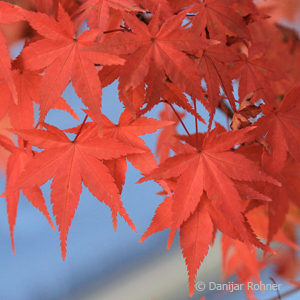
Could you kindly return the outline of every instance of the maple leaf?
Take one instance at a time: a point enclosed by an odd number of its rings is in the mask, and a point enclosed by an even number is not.
[[[53,205],[53,210],[60,233],[61,249],[63,260],[66,256],[66,242],[68,231],[80,198],[82,182],[86,185],[92,194],[111,208],[112,212],[114,228],[116,229],[116,218],[118,213],[126,220],[134,231],[135,227],[125,210],[122,204],[118,188],[108,168],[103,164],[102,160],[108,160],[125,156],[131,153],[139,153],[144,151],[127,145],[111,137],[90,137],[87,131],[78,133],[76,138],[72,141],[60,130],[47,124],[43,124],[47,130],[13,130],[30,144],[47,150],[36,154],[34,158],[28,162],[23,173],[19,177],[15,185],[21,188],[29,188],[35,185],[41,185],[53,177],[51,188],[51,201]]]
[[[40,122],[44,121],[47,112],[51,109],[66,87],[69,82],[70,78],[77,94],[82,100],[85,105],[89,108],[93,118],[97,121],[100,121],[101,94],[101,84],[94,64],[108,65],[123,64],[124,60],[112,54],[100,50],[96,51],[90,51],[86,49],[93,44],[99,33],[97,30],[92,30],[86,31],[77,38],[73,23],[68,14],[59,5],[58,18],[58,22],[44,14],[30,12],[26,12],[25,16],[31,26],[39,32],[45,38],[32,43],[22,51],[25,69],[35,70],[46,69],[40,88]]]
[[[268,160],[268,167],[276,173],[282,169],[287,158],[289,152],[293,158],[298,161],[300,160],[300,124],[299,120],[300,110],[300,85],[296,86],[288,93],[280,104],[268,105],[262,106],[262,110],[264,117],[259,119],[255,124],[258,128],[258,135],[265,136],[265,140],[269,148],[269,152],[265,152],[266,156],[271,156]]]
[[[147,80],[156,84],[152,83],[153,89],[157,89],[161,92],[166,75],[175,84],[186,92],[201,99],[202,89],[200,85],[201,81],[197,73],[197,69],[194,63],[184,52],[192,49],[201,48],[207,45],[207,41],[188,30],[184,29],[181,25],[185,17],[185,14],[169,17],[162,25],[159,16],[159,8],[151,20],[148,26],[137,18],[130,15],[125,15],[125,22],[130,28],[132,32],[127,32],[117,33],[110,39],[104,42],[104,48],[117,54],[129,54],[120,75],[120,89],[128,90],[136,87],[146,78],[151,64],[152,76]]]
[[[197,0],[193,0],[188,2],[194,5],[189,10],[197,13],[193,20],[193,24],[203,30],[206,26],[208,31],[211,38],[221,39],[225,34],[232,35],[236,35],[250,40],[249,32],[245,22],[240,14],[232,9],[233,5],[237,0],[205,0],[201,2]]]
[[[10,152],[11,152],[7,164],[7,176],[6,191],[1,195],[6,197],[8,219],[11,238],[12,248],[13,252],[15,252],[14,234],[14,229],[16,222],[18,204],[19,202],[20,192],[19,190],[11,192],[9,190],[13,188],[24,169],[24,166],[31,160],[32,156],[32,152],[30,149],[26,151],[15,147],[11,140],[4,136],[0,134],[0,145]],[[33,185],[32,187],[28,188],[23,188],[22,191],[23,193],[32,205],[39,210],[44,214],[51,227],[55,230],[55,228],[49,215],[45,201],[43,197],[42,192],[37,185]]]
[[[253,130],[253,128],[248,128],[233,132],[224,132],[217,127],[214,131],[205,135],[195,148],[190,145],[186,145],[185,151],[168,159],[159,165],[159,167],[138,182],[154,179],[166,179],[179,176],[174,192],[173,216],[172,218],[173,222],[168,243],[169,248],[171,245],[177,229],[194,212],[204,191],[212,202],[216,209],[225,215],[230,216],[230,220],[234,227],[239,228],[239,239],[247,242],[249,238],[249,229],[245,222],[241,198],[235,185],[232,179],[243,181],[262,181],[280,185],[276,180],[262,172],[258,166],[243,156],[233,151],[227,151],[232,147],[248,139],[247,134]]]
[[[110,17],[110,9],[121,10],[119,11],[136,12],[142,10],[138,8],[133,0],[86,0],[78,9],[75,14],[79,16],[75,20],[80,24],[87,19],[87,25],[91,28],[96,28],[103,32],[107,27]]]

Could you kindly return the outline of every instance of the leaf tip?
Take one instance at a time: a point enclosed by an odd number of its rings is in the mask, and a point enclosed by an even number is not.
[[[178,230],[174,229],[171,229],[171,231],[170,231],[167,243],[167,250],[171,250],[170,249],[172,246],[174,240],[175,234],[176,236],[176,231]]]
[[[56,227],[54,225],[52,221],[50,223],[51,228],[55,231],[56,231]]]

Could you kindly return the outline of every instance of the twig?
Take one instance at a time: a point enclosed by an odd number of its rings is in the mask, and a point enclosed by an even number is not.
[[[180,116],[175,109],[171,103],[169,103],[166,99],[165,101],[166,103],[170,105],[170,106],[176,115],[178,119],[182,125],[188,136],[191,136],[188,130],[185,125]]]
[[[282,299],[280,293],[278,289],[276,289],[277,295],[277,300],[281,300]],[[273,283],[277,285],[277,284],[274,278],[273,277],[269,277],[269,278]]]
[[[267,300],[276,300],[281,299],[290,295],[296,292],[300,291],[300,287],[296,287],[292,289],[281,294],[279,299],[278,296],[273,297]]]

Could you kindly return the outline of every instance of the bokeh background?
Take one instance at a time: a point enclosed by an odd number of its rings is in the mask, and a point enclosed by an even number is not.
[[[22,196],[20,200],[16,228],[15,226],[16,255],[12,254],[6,211],[5,199],[0,197],[0,300],[59,300],[63,299],[110,300],[181,300],[188,299],[188,279],[185,264],[181,254],[178,238],[171,250],[166,251],[167,232],[158,233],[140,244],[138,241],[149,225],[155,210],[163,198],[155,194],[160,191],[159,186],[151,181],[139,185],[134,183],[141,177],[138,171],[129,164],[126,181],[122,195],[123,204],[137,227],[137,233],[133,232],[121,218],[116,233],[112,227],[110,209],[91,195],[88,190],[84,187],[76,214],[69,232],[67,257],[65,261],[61,260],[58,231],[53,231],[43,216]],[[72,127],[80,124],[85,115],[82,111],[83,106],[75,93],[70,83],[63,95],[78,115],[81,121],[77,121],[65,112],[52,110],[45,121],[62,129]],[[218,238],[215,246],[211,249],[198,274],[197,279],[206,282],[212,281],[221,282],[221,256]],[[116,123],[123,108],[117,97],[117,82],[103,90],[103,113]],[[295,14],[295,8],[299,7],[300,0],[280,1],[281,10],[276,10],[276,17],[300,30],[299,14]],[[24,43],[19,25],[14,25],[1,28],[6,34],[12,57],[17,56]],[[194,300],[204,296],[208,299],[246,299],[243,293],[195,292]],[[1,152],[1,159],[0,192],[5,190],[5,178],[4,174],[6,153]],[[154,151],[158,133],[143,136],[148,146]],[[50,181],[42,187],[49,211],[51,211],[50,198]],[[271,267],[262,273],[262,282],[271,283],[269,277],[274,276]],[[256,294],[261,299],[271,299],[277,295],[273,293]],[[157,117],[163,106],[157,106],[147,117]],[[219,112],[215,119],[226,127],[226,118]],[[193,118],[186,116],[185,124],[192,129],[194,124]],[[2,135],[9,125],[5,118],[0,125]],[[287,284],[283,283],[281,294],[293,288]],[[286,297],[285,299],[300,299],[299,292]],[[275,277],[277,284],[282,282]],[[234,277],[225,281],[234,281]],[[183,132],[179,126],[179,132]],[[205,130],[205,126],[199,129]]]

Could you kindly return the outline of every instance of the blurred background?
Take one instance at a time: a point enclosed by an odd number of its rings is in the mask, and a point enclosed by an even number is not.
[[[181,300],[188,299],[188,280],[186,268],[177,239],[171,250],[166,251],[167,232],[158,233],[139,244],[139,240],[149,225],[155,210],[163,198],[155,194],[160,191],[159,186],[151,181],[138,185],[134,183],[140,178],[140,173],[129,164],[122,198],[125,207],[137,227],[137,233],[133,232],[120,218],[117,232],[112,229],[110,209],[91,195],[84,186],[79,204],[68,235],[67,259],[63,262],[61,258],[58,232],[52,230],[43,216],[22,196],[20,200],[15,232],[16,254],[12,254],[6,211],[5,199],[0,197],[0,300],[66,300],[70,299],[99,300]],[[70,84],[65,91],[63,96],[79,116],[80,121],[75,120],[65,112],[52,110],[45,121],[62,129],[72,127],[81,123],[85,115],[80,109],[84,108]],[[207,283],[211,281],[221,282],[221,257],[219,237],[207,256],[197,276],[197,280]],[[103,90],[103,113],[116,123],[123,109],[117,98],[117,82]],[[22,25],[17,24],[2,27],[10,47],[12,57],[16,57],[23,46],[24,40],[20,34]],[[280,1],[281,10],[276,11],[285,23],[292,22],[299,29],[299,15],[295,14],[295,8],[299,8],[300,0]],[[193,299],[198,299],[205,295],[207,299],[246,299],[243,292],[225,294],[217,291],[195,292]],[[154,151],[158,133],[143,136],[148,146]],[[1,153],[2,166],[0,186],[2,192],[5,188],[5,153]],[[51,211],[50,200],[50,180],[42,187],[49,211]],[[269,277],[273,275],[271,267],[262,273],[262,282],[271,283]],[[257,294],[258,299],[271,299],[276,296],[276,292]],[[157,106],[147,117],[157,117],[163,106]],[[216,117],[217,121],[226,126],[226,119],[220,112]],[[9,125],[4,118],[0,126],[2,135]],[[187,115],[184,122],[192,128],[194,120]],[[300,292],[285,297],[285,299],[300,299]],[[291,286],[284,283],[279,293],[291,290]],[[282,283],[275,276],[276,283]],[[236,280],[231,278],[226,282]],[[179,132],[183,132],[179,126]]]

